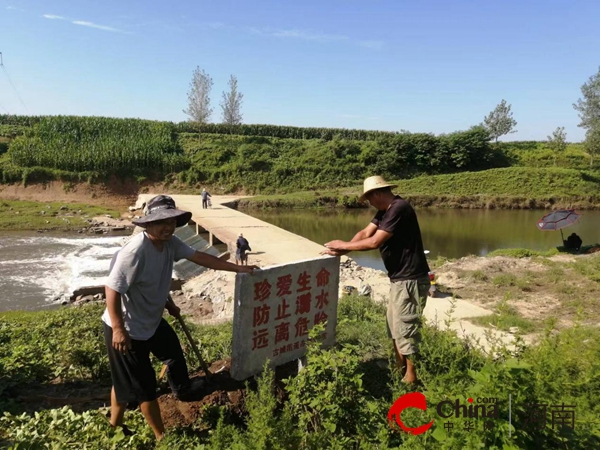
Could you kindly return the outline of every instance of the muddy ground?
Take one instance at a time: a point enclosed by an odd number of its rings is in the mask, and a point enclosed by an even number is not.
[[[166,428],[191,426],[200,419],[208,406],[225,406],[232,417],[242,417],[246,411],[245,401],[246,397],[246,382],[252,388],[257,387],[253,377],[243,382],[234,380],[230,377],[231,359],[214,361],[210,366],[211,380],[196,401],[184,402],[177,400],[171,392],[165,379],[159,380],[159,395],[158,400]],[[81,412],[110,406],[110,394],[111,386],[88,382],[66,383],[56,381],[52,383],[40,385],[20,386],[15,398],[19,405],[20,412],[32,413],[46,409],[68,406],[76,412]],[[297,373],[297,362],[293,361],[275,369],[276,393],[280,400],[284,397],[283,380]],[[205,377],[204,371],[197,371],[190,374],[190,378]],[[130,405],[132,409],[138,405]]]

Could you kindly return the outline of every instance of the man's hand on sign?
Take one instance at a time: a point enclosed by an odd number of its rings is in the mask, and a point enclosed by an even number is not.
[[[254,265],[250,265],[248,266],[238,266],[237,274],[238,273],[247,273],[251,274],[255,271],[253,270],[260,270],[260,267]]]
[[[327,249],[320,252],[321,255],[340,256],[346,255],[350,251],[339,251]]]
[[[335,240],[324,244],[325,247],[329,250],[336,252],[341,252],[346,251],[345,248],[346,242],[339,240]]]
[[[122,353],[126,353],[131,347],[131,341],[128,332],[123,328],[117,327],[113,327],[113,332],[112,345],[114,349]]]

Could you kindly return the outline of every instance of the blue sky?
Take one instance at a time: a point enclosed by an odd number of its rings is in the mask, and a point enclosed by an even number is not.
[[[600,0],[378,0],[180,1],[130,0],[124,1],[0,0],[0,51],[16,92],[0,69],[0,112],[16,114],[58,114],[97,115],[183,121],[192,71],[199,65],[214,78],[212,121],[220,121],[219,101],[230,74],[235,74],[244,95],[243,122],[447,133],[477,124],[504,98],[512,105],[518,131],[507,139],[544,139],[558,126],[565,126],[569,141],[580,141],[584,134],[572,105],[580,96],[580,86],[600,67]]]

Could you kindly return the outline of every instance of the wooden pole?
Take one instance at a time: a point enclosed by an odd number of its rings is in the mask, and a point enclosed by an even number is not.
[[[212,374],[209,369],[209,368],[203,359],[200,352],[195,343],[192,336],[181,315],[180,314],[177,318],[194,352],[200,363],[200,364],[206,375],[207,380],[210,380]],[[163,378],[168,367],[164,364],[159,375],[159,380]],[[170,294],[167,299],[172,303],[174,303]]]
[[[209,380],[212,375],[207,365],[203,359],[200,352],[195,343],[191,334],[182,317],[178,316],[177,318],[192,347],[192,348],[200,363],[202,367],[205,372],[207,380]]]

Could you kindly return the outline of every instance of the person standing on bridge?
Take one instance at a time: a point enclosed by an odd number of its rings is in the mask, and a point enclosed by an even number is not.
[[[242,273],[252,273],[256,266],[239,266],[193,249],[174,236],[175,229],[187,224],[191,220],[192,213],[177,209],[174,201],[170,196],[159,195],[148,201],[145,216],[132,222],[144,229],[119,250],[113,258],[105,288],[106,294],[106,308],[102,317],[113,385],[111,393],[111,415],[110,422],[113,427],[123,426],[123,416],[128,402],[139,402],[142,413],[158,439],[163,437],[164,429],[156,392],[156,375],[148,355],[153,354],[167,366],[168,381],[174,394],[182,401],[194,400],[202,391],[205,380],[195,379],[193,383],[188,376],[188,370],[181,346],[176,333],[162,317],[165,307],[172,316],[179,317],[180,309],[168,298],[170,289],[174,262],[184,258],[206,268]]]
[[[205,188],[203,188],[201,193],[202,201],[202,207],[203,209],[207,209],[209,205],[210,200],[209,199],[211,196],[209,192],[207,192]]]
[[[426,303],[430,282],[428,275],[429,268],[424,251],[420,229],[415,211],[407,201],[392,193],[391,188],[398,186],[387,183],[381,176],[373,176],[364,180],[363,195],[358,199],[362,202],[366,200],[378,210],[370,223],[362,230],[358,232],[350,242],[335,240],[324,244],[327,249],[322,253],[337,256],[343,255],[351,251],[363,251],[379,249],[391,283],[390,295],[387,312],[388,334],[393,340],[398,368],[404,376],[403,381],[410,383],[416,382],[417,378],[412,356],[417,354],[420,340],[421,316]]]
[[[247,265],[248,261],[248,255],[245,253],[248,251],[252,251],[249,245],[248,241],[241,232],[236,242],[236,264]]]

